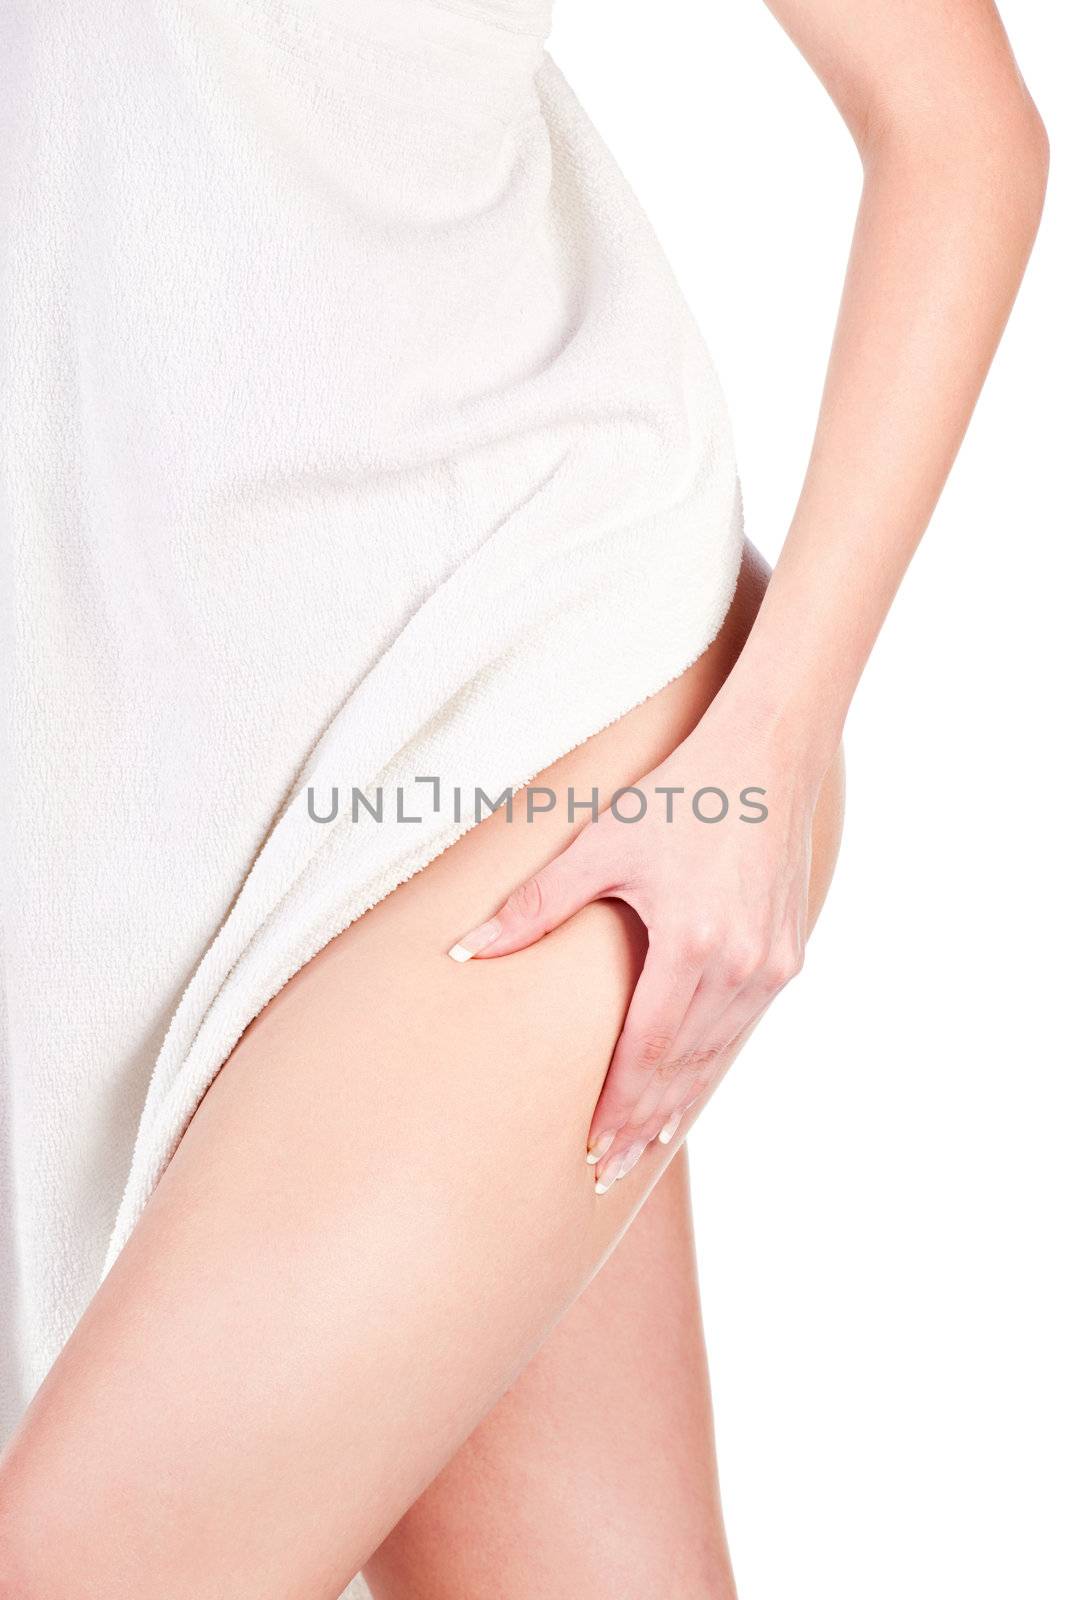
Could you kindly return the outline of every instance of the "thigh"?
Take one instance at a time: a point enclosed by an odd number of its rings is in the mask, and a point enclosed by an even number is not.
[[[735,1591],[722,1513],[690,1204],[687,1149],[683,1143],[611,1255],[509,1390],[384,1541],[366,1567],[376,1600],[553,1600],[596,1589],[622,1597],[698,1594],[706,1600],[734,1600]],[[822,908],[840,844],[844,772],[838,759],[817,818],[809,908],[809,932]]]
[[[19,1592],[35,1600],[134,1593],[138,1600],[332,1599],[515,1379],[603,1262],[664,1166],[668,1153],[655,1147],[626,1182],[597,1198],[584,1158],[586,1129],[644,952],[643,930],[619,903],[596,903],[538,945],[502,962],[457,966],[444,954],[452,941],[565,842],[566,825],[552,812],[527,829],[493,817],[347,930],[295,976],[249,1028],[203,1102],[131,1238],[36,1398],[0,1470],[0,1533]],[[551,783],[611,787],[637,778],[685,736],[724,676],[738,639],[728,630],[692,671],[551,770]]]
[[[569,1600],[576,1594],[600,1592],[628,1600],[644,1600],[657,1594],[735,1600],[718,1490],[711,1406],[693,1241],[686,1149],[681,1147],[620,1243],[508,1392],[404,1517],[366,1566],[375,1600]]]

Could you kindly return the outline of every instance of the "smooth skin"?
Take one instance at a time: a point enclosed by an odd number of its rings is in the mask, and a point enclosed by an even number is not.
[[[562,1318],[605,1260],[678,1147],[657,1146],[633,1181],[598,1197],[585,1157],[585,1130],[646,951],[641,921],[618,901],[597,902],[513,961],[458,966],[446,956],[451,931],[472,903],[488,903],[556,855],[575,830],[558,810],[525,824],[494,815],[329,944],[259,1013],[209,1090],[128,1242],[32,1404],[0,1468],[0,1594],[26,1600],[333,1600],[556,1331],[558,1359],[544,1349],[549,1408],[515,1391],[544,1443],[514,1457],[504,1412],[485,1432],[489,1458],[536,1491],[524,1507],[495,1497],[495,1521],[474,1534],[487,1600],[547,1600],[610,1581],[622,1600],[706,1600],[725,1591],[697,1304],[688,1265],[672,1291],[684,1319],[662,1343],[664,1313],[640,1282],[598,1313],[629,1327],[609,1343],[579,1314],[573,1355]],[[542,775],[546,786],[619,786],[651,768],[692,729],[724,679],[757,606],[765,575],[750,554],[729,621],[709,651],[680,679]],[[426,1501],[375,1563],[380,1583],[415,1548],[426,1594],[447,1595],[478,1475],[470,1455],[438,1499],[455,1530],[451,1549],[434,1556]],[[567,1394],[600,1362],[599,1400],[613,1399],[573,1466],[603,1458],[553,1545],[553,1418],[572,1434],[587,1425]],[[841,771],[836,763],[819,814],[814,906],[825,894],[840,831]],[[541,1557],[530,1525],[514,1548],[508,1589],[494,1573],[492,1553],[533,1514],[550,1549]],[[670,1422],[691,1402],[696,1409],[674,1441]],[[481,1600],[461,1566],[463,1600]]]
[[[506,1394],[366,1565],[376,1600],[565,1600],[588,1591],[651,1600],[662,1594],[685,1600],[737,1600],[719,1493],[711,1403],[692,1228],[687,1151],[676,1138],[675,1155],[610,1257]],[[697,705],[734,658],[763,597],[769,575],[761,559],[748,549],[727,626],[699,671]],[[822,801],[810,911],[813,921],[825,897],[838,848],[842,821],[843,771],[839,762]]]
[[[736,1600],[719,1495],[706,1358],[695,1264],[686,1149],[683,1144],[609,1259],[508,1392],[370,1560],[366,1568],[376,1600],[572,1600],[575,1595],[600,1594],[643,1600],[663,1594],[707,1600]]]
[[[772,802],[767,825],[707,835],[665,826],[569,830],[552,814],[524,833],[493,817],[334,941],[259,1015],[208,1093],[132,1237],[43,1386],[0,1467],[0,1594],[27,1600],[130,1595],[138,1600],[332,1600],[510,1387],[606,1259],[769,998],[797,963],[833,858],[839,812],[839,737],[856,681],[944,482],[1019,283],[1039,220],[1048,162],[1045,134],[988,0],[775,0],[773,7],[837,102],[864,161],[864,190],[811,461],[783,554],[754,620],[741,611],[694,670],[553,769],[543,781],[605,788],[639,781],[739,789],[759,770]],[[662,1552],[691,1546],[691,1516],[672,1467],[657,1547],[629,1511],[656,1474],[657,1431],[619,1498],[610,1589],[634,1600],[706,1600],[722,1577],[697,1546],[691,1564],[669,1571]],[[508,902],[500,939],[460,966],[443,952],[515,887],[548,881]],[[606,1458],[634,1451],[629,1394],[621,1383],[600,1435]],[[671,1144],[644,1140],[697,1094]],[[610,1133],[596,1195],[583,1154]],[[652,1374],[662,1355],[650,1337],[636,1366]],[[601,1482],[591,1481],[584,1512],[593,1519]],[[534,1593],[521,1574],[502,1600]],[[568,1587],[610,1586],[603,1570]]]

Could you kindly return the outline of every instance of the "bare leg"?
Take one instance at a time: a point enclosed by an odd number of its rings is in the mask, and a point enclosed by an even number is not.
[[[365,1567],[376,1600],[559,1600],[594,1590],[622,1598],[666,1594],[710,1600],[736,1600],[722,1512],[690,1208],[687,1152],[683,1144],[610,1257],[549,1337],[519,1378],[391,1533]],[[822,907],[839,841],[840,807],[825,810],[810,909],[812,923]]]
[[[598,1593],[631,1600],[667,1593],[681,1600],[736,1600],[718,1494],[711,1407],[693,1245],[686,1153],[683,1146],[642,1208],[621,1243],[510,1390],[386,1540],[366,1568],[376,1600],[571,1600],[574,1595]]]
[[[669,1157],[655,1146],[626,1181],[598,1199],[583,1159],[587,1123],[644,954],[641,925],[619,903],[595,903],[536,946],[504,961],[458,967],[443,955],[451,940],[559,849],[570,830],[555,812],[518,829],[499,812],[346,931],[297,974],[249,1029],[211,1088],[124,1251],[61,1355],[0,1466],[0,1550],[19,1600],[112,1600],[332,1600],[508,1388],[615,1245]],[[727,672],[759,595],[750,570],[726,629],[700,662],[673,685],[551,769],[547,782],[611,789],[648,771],[694,724]],[[825,788],[813,870],[825,881],[836,844],[839,774]]]

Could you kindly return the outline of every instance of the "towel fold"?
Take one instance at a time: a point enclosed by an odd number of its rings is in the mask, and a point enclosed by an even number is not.
[[[211,1079],[254,1014],[326,941],[474,825],[473,794],[519,784],[676,677],[713,639],[731,600],[741,554],[740,504],[726,412],[711,362],[642,211],[545,50],[545,0],[26,0],[10,0],[4,27],[0,447],[4,800],[0,924],[0,1430],[12,1427],[131,1229]],[[411,822],[313,821],[306,792],[394,790],[430,774],[465,798]]]

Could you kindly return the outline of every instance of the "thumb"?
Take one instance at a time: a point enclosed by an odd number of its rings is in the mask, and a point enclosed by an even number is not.
[[[518,886],[495,915],[466,934],[447,953],[456,962],[465,962],[473,957],[506,955],[527,947],[554,929],[599,895],[601,890],[588,869],[570,847],[536,874]]]

